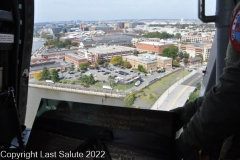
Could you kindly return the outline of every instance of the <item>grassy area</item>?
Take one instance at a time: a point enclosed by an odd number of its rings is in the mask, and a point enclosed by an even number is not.
[[[142,92],[138,94],[138,98],[142,101],[150,104],[154,104],[154,103],[164,92],[165,91],[169,88],[169,86],[173,85],[175,82],[184,77],[190,73],[192,73],[186,70],[183,71],[181,70],[172,74],[160,79],[156,82],[149,86],[144,89],[143,92]]]
[[[134,85],[134,83],[126,85],[124,85],[118,84],[113,87],[114,90],[118,90],[117,89],[120,91],[124,91],[133,87]],[[109,85],[109,83],[106,83],[98,82],[93,85],[92,86],[92,87],[101,88],[102,88],[103,85]]]
[[[145,102],[152,104],[158,99],[159,95],[158,93],[154,92],[144,92],[140,95],[140,99]]]
[[[102,88],[102,87],[105,83],[100,82],[96,82],[93,86],[92,84],[92,87],[101,88]]]
[[[134,83],[130,83],[132,84],[124,85],[118,84],[112,88],[117,89],[120,91],[124,91],[129,89],[133,87],[134,87]]]

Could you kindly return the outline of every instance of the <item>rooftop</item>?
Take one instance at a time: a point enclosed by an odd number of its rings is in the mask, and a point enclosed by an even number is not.
[[[116,52],[121,52],[130,51],[134,51],[135,49],[135,48],[120,46],[102,46],[104,47],[100,47],[85,49],[80,49],[77,51],[83,52],[87,52],[97,54],[102,54]]]
[[[30,67],[30,73],[32,71],[36,71],[43,70],[44,67],[49,68],[55,68],[63,66],[60,64],[62,63],[57,63],[53,64],[43,65],[32,67]]]
[[[166,60],[171,60],[171,58],[159,56],[151,54],[139,54],[138,57],[133,55],[126,56],[127,58],[132,59],[143,62],[144,63],[151,63],[156,62],[157,59]]]
[[[180,46],[193,47],[210,47],[213,45],[211,44],[199,43],[196,43],[192,44],[182,45]]]
[[[154,45],[158,46],[165,45],[164,43],[156,42],[146,42],[142,41],[144,42],[140,42],[138,43],[145,44]]]
[[[86,58],[73,53],[67,53],[69,54],[65,54],[72,57],[78,60],[86,59]]]

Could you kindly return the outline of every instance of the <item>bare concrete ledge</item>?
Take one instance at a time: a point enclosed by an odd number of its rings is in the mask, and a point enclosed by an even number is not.
[[[65,88],[53,86],[42,85],[34,84],[29,83],[29,85],[30,87],[41,88],[52,90],[62,91],[75,93],[79,93],[93,95],[101,96],[110,97],[123,99],[125,98],[125,94],[120,94],[114,93],[111,91],[109,91],[109,93],[104,92],[104,93],[99,91],[99,92],[91,90],[92,91],[82,90],[67,88]]]

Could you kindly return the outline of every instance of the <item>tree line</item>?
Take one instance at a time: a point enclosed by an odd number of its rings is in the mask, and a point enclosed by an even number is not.
[[[43,72],[38,72],[34,74],[34,78],[38,80],[50,80],[50,78],[53,82],[57,82],[59,81],[59,77],[58,72],[56,69],[48,70],[48,68],[44,67],[42,71]]]
[[[175,36],[172,34],[170,34],[166,32],[161,32],[161,33],[157,31],[155,32],[150,32],[142,36],[145,38],[158,38],[163,39],[168,38],[172,38]]]

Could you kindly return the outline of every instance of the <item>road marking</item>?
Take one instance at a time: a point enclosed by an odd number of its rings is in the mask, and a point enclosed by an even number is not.
[[[190,84],[196,79],[194,79],[188,83],[177,96],[172,103],[169,110],[171,110],[173,106],[179,98],[184,91],[189,87],[190,87]]]

